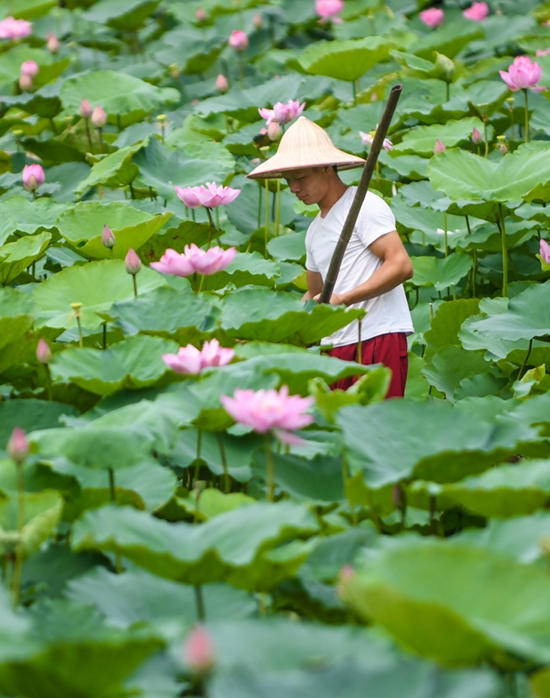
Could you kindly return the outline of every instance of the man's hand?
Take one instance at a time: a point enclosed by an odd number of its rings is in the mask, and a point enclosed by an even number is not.
[[[329,304],[334,305],[347,305],[344,294],[332,294],[330,299]],[[321,294],[319,293],[313,297],[313,301],[314,300],[318,302]]]

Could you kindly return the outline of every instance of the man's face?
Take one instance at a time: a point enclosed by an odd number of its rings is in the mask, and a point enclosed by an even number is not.
[[[320,202],[326,195],[330,185],[329,168],[322,167],[316,168],[306,168],[289,171],[286,175],[285,179],[289,186],[291,192],[307,205],[316,204]]]

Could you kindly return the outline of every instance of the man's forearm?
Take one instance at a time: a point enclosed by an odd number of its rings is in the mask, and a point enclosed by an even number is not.
[[[409,259],[401,261],[386,261],[382,265],[368,280],[351,290],[347,292],[340,294],[342,303],[349,305],[360,302],[365,301],[390,291],[408,279],[412,277],[412,266]]]

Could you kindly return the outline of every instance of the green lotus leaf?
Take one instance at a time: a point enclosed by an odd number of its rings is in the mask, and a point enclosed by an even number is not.
[[[124,31],[130,31],[139,28],[151,15],[155,11],[159,4],[160,0],[100,0],[100,2],[94,4],[92,8],[83,14],[83,18],[88,21],[110,26],[116,29]]]
[[[362,315],[362,311],[323,304],[321,305],[311,302],[305,304],[287,294],[253,289],[244,289],[223,298],[221,327],[228,335],[242,339],[309,345],[345,326]]]
[[[3,202],[3,211],[15,224],[11,224],[10,234],[16,233],[32,235],[46,231],[54,233],[56,230],[56,222],[59,215],[66,209],[65,205],[56,203],[49,198],[45,197],[41,197],[34,201],[30,201],[24,197],[20,196],[15,196]]]
[[[133,295],[133,287],[131,277],[126,273],[123,260],[104,260],[66,268],[37,286],[32,295],[37,307],[35,327],[70,328],[77,328],[77,321],[70,303],[82,302],[81,315],[82,326],[90,330],[96,329],[104,322],[100,313],[107,313],[112,304],[117,300],[130,299]],[[142,268],[137,279],[139,291],[142,295],[166,283],[161,275],[147,268]]]
[[[341,409],[336,418],[357,468],[364,471],[366,483],[373,489],[411,477],[422,478],[442,483],[457,481],[469,475],[480,473],[511,455],[521,453],[523,444],[537,440],[535,429],[522,422],[508,422],[496,425],[480,420],[478,416],[454,409],[446,404],[418,403],[411,401],[386,401],[364,406],[347,406]],[[394,424],[399,424],[399,430],[395,429]]]
[[[215,63],[227,42],[217,32],[209,36],[204,32],[200,32],[188,24],[188,16],[184,15],[180,26],[162,35],[162,45],[166,46],[155,52],[154,56],[156,61],[165,66],[176,65],[186,74],[205,73]],[[173,4],[171,8],[178,8]]]
[[[170,370],[160,357],[165,353],[177,353],[178,345],[174,342],[156,337],[138,336],[117,343],[105,350],[72,347],[66,351],[57,353],[50,363],[51,376],[54,381],[72,382],[95,394],[102,395],[110,395],[122,389],[138,389],[154,385]]]
[[[461,279],[465,277],[473,266],[473,259],[467,254],[461,251],[452,252],[447,258],[439,258],[431,256],[412,257],[414,273],[411,283],[417,286],[432,286],[439,291],[454,285],[458,284]]]
[[[221,514],[198,526],[184,523],[173,524],[152,518],[149,514],[125,507],[106,506],[101,509],[85,513],[74,525],[72,542],[73,550],[96,550],[116,552],[160,576],[193,584],[202,584],[223,580],[235,586],[250,590],[268,590],[293,574],[310,552],[307,544],[296,541],[296,536],[308,536],[316,531],[318,524],[312,514],[304,507],[287,501],[274,504],[260,502]]]
[[[87,189],[101,184],[110,187],[117,188],[130,185],[136,178],[139,173],[138,167],[131,162],[132,155],[143,147],[145,142],[141,141],[131,146],[127,146],[108,155],[100,157],[93,165],[89,174],[84,180],[80,182],[75,190],[77,194],[82,195]]]
[[[522,461],[516,465],[503,465],[489,470],[476,477],[471,477],[456,483],[441,485],[419,481],[412,484],[407,493],[410,506],[430,508],[430,497],[437,497],[437,508],[444,509],[459,505],[481,516],[504,518],[529,515],[538,509],[546,508],[550,500],[550,475],[547,461]]]
[[[4,370],[20,359],[21,342],[34,323],[33,315],[34,305],[31,298],[26,294],[11,288],[0,289],[0,372]],[[2,429],[0,425],[0,443],[2,443]],[[0,402],[0,412],[3,406]]]
[[[451,403],[455,402],[455,394],[462,380],[482,374],[493,373],[494,367],[486,361],[482,353],[478,352],[466,351],[463,347],[455,345],[446,345],[431,357],[431,362],[424,367],[421,372],[428,382],[442,392]]]
[[[54,94],[49,93],[53,92],[50,85],[32,94],[26,93],[20,95],[8,96],[2,98],[2,104],[7,107],[12,106],[18,106],[26,112],[30,114],[36,114],[44,118],[53,118],[61,112],[62,108],[61,102],[58,96]],[[64,67],[68,67],[69,63]]]
[[[93,70],[70,77],[62,85],[60,95],[64,108],[77,113],[82,100],[86,98],[93,104],[100,104],[106,113],[111,116],[121,115],[121,124],[125,126],[140,120],[147,114],[153,110],[158,109],[168,103],[178,102],[180,98],[179,92],[172,88],[159,88],[128,74],[111,70]]]
[[[452,60],[442,54],[435,52],[436,58],[435,62],[433,63],[417,56],[399,51],[394,50],[389,52],[392,57],[396,59],[398,63],[406,67],[412,76],[423,78],[431,78],[440,79],[448,83],[452,83],[455,73],[455,66]]]
[[[160,215],[152,216],[125,203],[113,202],[106,204],[92,201],[78,204],[62,213],[56,221],[60,232],[71,248],[88,259],[107,259],[111,258],[124,259],[130,248],[137,250],[169,220],[172,214],[168,212]],[[103,245],[101,238],[104,224],[108,226],[115,235],[116,245],[110,250]]]
[[[55,2],[52,0],[21,0],[16,9],[15,7],[12,15],[16,18],[31,20],[41,17],[48,12],[51,8],[55,6]]]
[[[23,552],[26,557],[35,551],[54,533],[61,516],[63,505],[63,499],[58,491],[48,490],[41,492],[27,492],[22,494],[22,503],[16,490],[9,492],[3,491],[10,496],[4,499],[0,499],[0,550],[3,555],[13,554],[17,548],[19,532],[19,507],[23,505],[24,517],[23,526],[21,530]]]
[[[403,645],[424,656],[448,666],[475,664],[485,660],[506,667],[511,654],[535,663],[546,663],[550,654],[550,639],[546,622],[550,609],[550,595],[544,570],[514,562],[505,556],[464,544],[450,545],[442,541],[417,541],[409,540],[407,544],[388,548],[357,572],[345,586],[345,598],[360,615],[380,625]],[[446,629],[439,632],[433,630],[438,627]]]
[[[441,125],[420,126],[413,129],[405,134],[402,141],[394,146],[391,155],[410,154],[429,156],[433,155],[437,140],[441,140],[447,148],[454,146],[463,141],[470,141],[474,127],[483,133],[483,123],[480,118],[470,117],[455,121],[449,121]]]
[[[307,47],[299,57],[300,64],[305,71],[314,75],[323,75],[341,80],[350,81],[356,80],[373,67],[386,60],[389,56],[390,49],[395,48],[395,44],[389,42],[386,37],[371,36],[362,39],[340,40],[317,42]]]
[[[280,276],[280,269],[278,264],[271,260],[265,259],[257,252],[250,253],[239,253],[227,268],[210,276],[205,276],[202,285],[204,290],[211,290],[223,288],[229,284],[234,284],[237,288],[250,285],[261,286],[271,286],[276,278]]]
[[[440,27],[436,30],[427,35],[419,36],[417,42],[408,48],[411,52],[421,57],[427,58],[431,58],[434,50],[452,59],[459,54],[463,48],[476,39],[482,39],[484,36],[483,28],[477,23],[460,18],[452,21]]]
[[[72,416],[77,412],[72,406],[62,403],[32,399],[13,400],[0,403],[0,449],[4,448],[14,427],[19,426],[27,432],[59,426],[59,419],[63,414]]]
[[[0,284],[6,286],[16,279],[23,270],[41,257],[50,243],[52,238],[51,234],[44,232],[33,236],[29,236],[21,238],[14,242],[5,244],[0,247]]]
[[[278,261],[304,261],[306,252],[305,249],[305,235],[302,231],[298,233],[292,233],[273,238],[268,243],[268,253]]]

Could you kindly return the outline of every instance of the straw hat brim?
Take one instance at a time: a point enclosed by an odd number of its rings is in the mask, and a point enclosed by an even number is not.
[[[291,170],[315,167],[336,166],[341,170],[349,169],[363,166],[366,163],[364,159],[345,152],[335,147],[326,131],[316,124],[304,117],[300,117],[287,131],[282,138],[277,153],[268,160],[262,163],[249,173],[248,177],[252,179],[271,178],[282,178]]]

